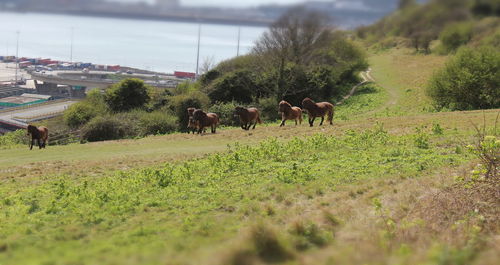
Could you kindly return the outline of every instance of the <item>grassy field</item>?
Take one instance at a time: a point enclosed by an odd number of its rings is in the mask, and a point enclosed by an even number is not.
[[[0,265],[15,264],[265,264],[272,263],[295,264],[496,264],[500,256],[498,232],[499,227],[498,184],[491,189],[478,187],[470,172],[477,169],[477,160],[462,144],[471,141],[473,133],[472,123],[493,125],[500,110],[434,113],[423,92],[425,78],[444,61],[442,57],[424,57],[397,50],[371,57],[373,75],[377,83],[361,86],[356,95],[337,108],[335,125],[309,128],[306,124],[281,128],[274,124],[259,125],[255,131],[226,128],[214,135],[199,135],[176,134],[138,139],[50,147],[45,150],[28,151],[26,146],[0,151]],[[425,70],[418,72],[418,64],[425,65]]]

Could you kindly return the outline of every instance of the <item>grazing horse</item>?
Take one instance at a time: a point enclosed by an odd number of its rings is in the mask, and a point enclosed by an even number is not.
[[[189,107],[191,108],[187,108],[188,118],[188,123],[187,127],[188,131],[188,135],[191,131],[194,134],[198,129],[198,125],[195,121],[193,117],[194,113],[196,110],[196,108]]]
[[[330,123],[330,125],[333,125],[334,105],[328,102],[324,102],[316,103],[312,100],[310,98],[306,98],[302,101],[302,105],[305,110],[307,110],[310,125],[312,128],[315,118],[320,117],[321,117],[321,120],[320,125],[322,125],[324,120],[324,116],[327,115],[327,119]]]
[[[234,115],[239,117],[241,125],[241,128],[245,130],[249,130],[253,122],[253,128],[254,130],[257,123],[262,123],[261,119],[260,118],[260,114],[257,108],[250,108],[236,107],[234,113]]]
[[[199,109],[198,109],[194,111],[193,115],[193,119],[196,124],[197,124],[198,128],[198,134],[200,134],[204,131],[205,127],[211,127],[211,133],[216,133],[216,128],[220,121],[218,115],[214,113],[206,113],[203,111]]]
[[[303,123],[302,122],[302,112],[301,108],[297,107],[292,107],[292,105],[286,101],[282,100],[279,104],[279,113],[281,113],[282,117],[282,121],[280,127],[285,126],[286,119],[287,120],[295,120],[295,125]]]
[[[39,147],[39,149],[45,148],[46,146],[47,141],[48,137],[48,129],[45,127],[37,127],[32,125],[28,125],[27,130],[27,135],[31,135],[30,150],[32,150],[34,143],[35,139],[36,140]]]

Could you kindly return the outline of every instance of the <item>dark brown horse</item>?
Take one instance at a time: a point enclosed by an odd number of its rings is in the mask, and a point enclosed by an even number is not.
[[[196,110],[196,108],[189,107],[191,108],[187,108],[188,118],[188,123],[187,127],[188,131],[188,135],[191,131],[194,134],[198,129],[198,125],[195,121],[193,117],[194,113]]]
[[[320,117],[321,117],[321,120],[320,125],[322,125],[324,120],[324,116],[327,116],[327,121],[329,121],[331,126],[332,124],[333,126],[334,105],[328,102],[322,102],[316,103],[312,100],[310,98],[306,98],[302,101],[302,105],[305,110],[307,110],[310,125],[312,128],[315,118]]]
[[[279,104],[279,113],[281,113],[282,117],[282,121],[280,127],[285,126],[286,119],[287,120],[295,120],[295,121],[296,126],[299,122],[300,125],[302,122],[302,112],[301,108],[297,107],[292,107],[292,105],[286,101],[282,100]]]
[[[198,109],[194,111],[193,115],[193,119],[196,124],[197,124],[198,128],[198,134],[200,134],[204,131],[205,127],[211,127],[211,131],[212,133],[216,133],[216,129],[218,124],[219,124],[219,119],[217,114],[213,113],[206,113],[203,111],[199,109]]]
[[[260,114],[257,108],[250,108],[236,107],[234,113],[234,115],[239,117],[241,125],[241,128],[245,130],[249,130],[253,122],[253,128],[254,130],[257,123],[262,123],[261,119],[260,118]]]
[[[39,149],[45,148],[46,146],[47,141],[48,137],[48,129],[45,127],[37,127],[32,125],[28,125],[27,130],[27,135],[31,135],[30,150],[32,150],[35,140],[36,140],[39,147]]]

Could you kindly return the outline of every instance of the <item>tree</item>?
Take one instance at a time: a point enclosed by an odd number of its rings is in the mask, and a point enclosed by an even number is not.
[[[399,0],[398,7],[398,8],[402,10],[412,6],[415,6],[417,4],[416,0]]]
[[[136,108],[140,108],[144,106],[150,99],[148,92],[148,88],[142,80],[133,78],[123,80],[119,83],[112,86],[107,90],[105,96],[105,100],[110,109],[115,112],[126,111]]]
[[[330,20],[326,14],[320,12],[307,10],[303,8],[299,7],[290,10],[270,26],[269,30],[265,32],[259,41],[255,45],[253,52],[261,57],[262,63],[267,64],[271,68],[277,69],[277,83],[278,91],[282,91],[285,84],[284,73],[286,65],[291,62],[297,65],[308,65],[314,57],[315,52],[322,47],[326,46],[331,39],[331,27],[329,26]]]

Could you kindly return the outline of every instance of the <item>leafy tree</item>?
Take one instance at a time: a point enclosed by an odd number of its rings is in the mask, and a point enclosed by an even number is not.
[[[476,49],[467,48],[463,47],[456,53],[458,54],[446,64],[445,68],[435,74],[430,81],[427,93],[434,101],[435,105],[439,108],[447,108],[455,110],[483,109],[500,107],[500,51],[491,47],[483,47]]]
[[[290,10],[286,13],[270,26],[269,30],[263,34],[261,38],[256,44],[253,52],[260,56],[262,62],[272,68],[278,69],[277,84],[278,90],[284,90],[285,82],[285,68],[287,64],[291,62],[297,65],[308,65],[314,57],[314,52],[328,44],[331,38],[330,21],[328,16],[320,12],[307,10],[303,8],[295,8]]]
[[[253,73],[248,70],[238,70],[225,75],[214,82],[208,90],[208,95],[213,102],[219,101],[223,102],[227,102],[234,101],[244,103],[248,103],[252,102],[253,98],[257,96],[257,92],[258,90]]]
[[[119,83],[112,86],[106,91],[105,100],[110,109],[115,112],[126,111],[136,108],[140,108],[144,106],[150,99],[148,92],[148,88],[141,79],[131,78],[123,80]]]

